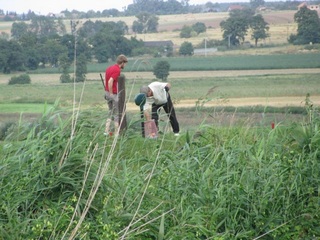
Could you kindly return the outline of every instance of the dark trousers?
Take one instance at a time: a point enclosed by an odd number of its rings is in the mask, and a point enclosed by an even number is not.
[[[180,130],[178,121],[177,120],[175,110],[169,93],[167,93],[167,103],[160,105],[153,104],[152,107],[152,119],[154,119],[157,127],[158,129],[158,122],[159,118],[158,113],[158,109],[162,107],[165,111],[166,112],[168,117],[169,117],[170,123],[172,127],[174,133],[179,133]]]

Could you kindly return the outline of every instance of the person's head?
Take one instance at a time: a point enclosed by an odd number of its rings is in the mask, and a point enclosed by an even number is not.
[[[153,94],[152,90],[147,86],[145,85],[140,88],[140,93],[143,93],[148,97],[152,96]]]
[[[123,69],[125,65],[128,61],[126,56],[122,54],[118,56],[116,60],[116,63],[121,67],[119,68]]]

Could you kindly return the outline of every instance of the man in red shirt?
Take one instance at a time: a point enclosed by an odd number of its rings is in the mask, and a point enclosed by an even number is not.
[[[121,69],[124,69],[125,65],[128,61],[125,55],[119,55],[116,60],[116,64],[110,66],[106,69],[105,74],[105,98],[107,101],[109,112],[105,127],[105,135],[109,135],[111,133],[110,131],[111,123],[113,120],[114,124],[114,130],[115,134],[118,134],[119,128],[119,109],[118,86],[118,79],[120,75],[121,71]]]

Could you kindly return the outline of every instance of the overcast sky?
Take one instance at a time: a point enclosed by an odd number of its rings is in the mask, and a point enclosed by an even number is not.
[[[121,11],[128,5],[133,3],[133,0],[0,0],[0,8],[6,12],[11,11],[18,13],[26,13],[30,10],[34,11],[37,14],[43,14],[45,15],[50,12],[59,13],[66,9],[70,11],[74,10],[83,11],[87,12],[88,10],[101,11],[107,9],[115,8]],[[200,4],[204,4],[211,0],[190,0],[189,3],[191,5]],[[216,0],[211,2],[231,2],[234,0]]]

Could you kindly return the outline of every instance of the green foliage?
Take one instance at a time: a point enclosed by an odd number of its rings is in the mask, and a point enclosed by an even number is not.
[[[62,75],[60,77],[60,82],[63,83],[68,83],[72,82],[69,72],[69,70],[71,63],[68,58],[67,53],[60,55],[59,60],[59,69],[63,70],[62,71]]]
[[[125,12],[126,15],[133,16],[137,15],[137,13],[147,13],[157,15],[161,15],[176,14],[185,13],[186,9],[185,3],[181,3],[178,1],[164,1],[152,0],[146,1],[142,0],[138,0],[133,3],[134,4],[129,4]]]
[[[16,125],[15,121],[9,121],[5,122],[1,124],[0,125],[0,141],[4,140],[8,132],[10,132],[10,128],[11,129]]]
[[[264,5],[265,3],[265,1],[263,0],[250,0],[250,4],[252,9],[257,9],[259,7]]]
[[[306,239],[320,237],[319,193],[320,173],[319,152],[317,148],[301,148],[292,136],[294,132],[293,124],[282,122],[273,129],[261,127],[249,127],[244,125],[224,127],[209,125],[198,126],[198,132],[187,131],[177,138],[167,133],[154,140],[142,139],[139,127],[141,123],[133,118],[127,131],[117,138],[107,138],[103,136],[104,115],[99,108],[80,112],[75,125],[70,115],[56,111],[46,111],[40,119],[31,125],[20,123],[0,146],[1,161],[0,190],[0,236],[6,239],[57,239],[72,238],[74,232],[80,239],[227,239],[252,239],[256,238],[279,239]],[[319,134],[319,112],[313,111],[312,124],[313,138]]]
[[[222,40],[207,39],[203,39],[201,43],[200,43],[194,48],[203,48],[207,47],[208,48],[212,48],[216,47],[216,48],[220,46],[224,46],[222,45],[224,44]]]
[[[320,112],[318,107],[314,106],[314,103],[311,101],[310,94],[307,94],[305,101],[305,107],[307,112],[307,116],[306,121],[300,124],[295,125],[293,128],[292,133],[292,137],[299,147],[303,150],[308,152],[310,151],[315,153],[317,149],[320,144]]]
[[[205,24],[201,22],[198,22],[192,25],[193,32],[194,31],[199,35],[201,33],[206,32],[206,26]]]
[[[303,44],[316,43],[320,43],[320,20],[317,11],[311,10],[306,7],[303,7],[299,9],[299,10],[294,16],[294,20],[298,25],[297,33],[296,35],[292,34],[289,39],[289,42],[295,44]]]
[[[77,59],[76,66],[76,76],[75,81],[78,82],[83,82],[85,80],[87,71],[86,58],[82,53]]]
[[[239,44],[244,42],[245,38],[246,35],[255,12],[253,10],[249,9],[246,9],[242,10],[235,10],[230,12],[230,16],[227,20],[223,20],[220,24],[220,26],[223,32],[223,38],[227,41],[232,45],[239,45]]]
[[[266,39],[269,35],[268,33],[269,27],[267,22],[265,22],[261,14],[259,14],[252,17],[252,21],[250,24],[251,30],[252,28],[252,33],[251,37],[255,40],[255,46],[257,46],[258,41],[261,39]]]
[[[139,22],[135,20],[132,25],[132,31],[136,33],[143,33],[143,29],[144,29],[143,23]]]
[[[31,79],[29,75],[27,74],[21,74],[23,75],[15,76],[11,77],[8,83],[9,85],[20,84],[29,84],[31,83]]]
[[[59,27],[61,23],[62,22],[57,21],[57,22],[52,18],[50,18],[42,15],[40,16],[36,16],[32,17],[31,22],[28,26],[28,30],[34,33],[39,36],[47,36],[54,35],[59,33]]]
[[[179,54],[185,56],[190,55],[188,56],[193,55],[194,49],[192,43],[188,42],[183,42],[185,43],[182,43],[179,49]]]
[[[180,78],[174,78],[174,97],[177,101],[187,99],[197,99],[204,96],[213,85],[218,87],[212,94],[206,97],[213,102],[220,102],[229,98],[256,97],[265,98],[265,104],[268,104],[268,99],[273,97],[296,96],[303,100],[302,96],[308,93],[312,96],[319,96],[319,78],[318,74],[303,74],[286,75],[282,74],[271,75],[222,77],[214,76],[203,77],[194,75]],[[0,89],[1,103],[12,103],[7,106],[1,104],[0,111],[7,112],[11,112],[15,109],[16,112],[32,112],[32,104],[24,105],[28,103],[36,103],[36,113],[43,102],[54,103],[56,99],[61,99],[61,108],[67,108],[72,106],[73,90],[73,86],[69,84],[60,84],[58,77],[53,84],[38,84],[16,85],[12,86],[8,85],[3,85]],[[103,92],[101,81],[97,73],[96,78],[86,82],[84,95],[81,101],[84,105],[90,107],[101,104]],[[137,62],[133,69],[141,71],[145,70],[152,72],[153,67],[157,62],[142,61],[141,63]],[[131,85],[130,80],[127,86],[127,91],[139,92],[140,84],[149,84],[149,79],[141,79],[139,84]],[[181,58],[173,58],[173,62],[171,58],[166,58],[170,65],[170,75],[172,70],[172,64],[177,68],[181,62]],[[187,56],[184,64],[190,64],[190,68],[195,64],[207,64],[198,57],[198,62],[188,61]],[[75,95],[78,100],[81,95],[82,84],[78,83],[75,90]],[[287,113],[295,113],[296,110],[289,109]],[[219,59],[216,59],[213,63],[219,64]],[[129,101],[133,102],[134,93]],[[196,81],[197,87],[193,88]],[[230,63],[235,63],[230,59]],[[296,113],[301,113],[301,110]]]
[[[123,22],[105,22],[97,21],[86,27],[83,32],[92,24],[93,30],[89,31],[92,35],[89,39],[88,44],[90,44],[92,48],[92,52],[94,56],[99,62],[104,63],[109,61],[109,59],[115,59],[119,54],[131,55],[131,52],[137,41],[132,39],[130,40],[124,37],[125,29],[126,27]]]
[[[13,40],[8,41],[3,39],[0,39],[0,69],[3,73],[7,74],[11,72],[12,71],[19,71],[23,70],[23,65],[25,56],[23,50],[23,49],[19,43]]]
[[[28,26],[27,23],[23,22],[14,22],[12,25],[11,30],[11,34],[12,38],[16,40],[20,40],[23,36],[24,35],[26,35],[28,30]]]
[[[138,20],[133,22],[132,30],[135,32],[140,33],[153,33],[157,32],[157,28],[159,24],[158,21],[159,21],[159,17],[156,16],[147,12],[140,12],[140,13],[136,15],[136,17]]]
[[[181,30],[180,34],[180,38],[190,38],[192,35],[193,30],[191,26],[187,26],[185,24]]]
[[[157,78],[163,80],[161,81],[166,81],[168,76],[169,76],[170,64],[166,61],[162,60],[164,61],[161,61],[157,62],[153,69],[153,73]]]
[[[70,75],[71,74],[66,73],[62,73],[64,74],[61,74],[60,78],[60,82],[63,83],[71,83],[73,81]]]

